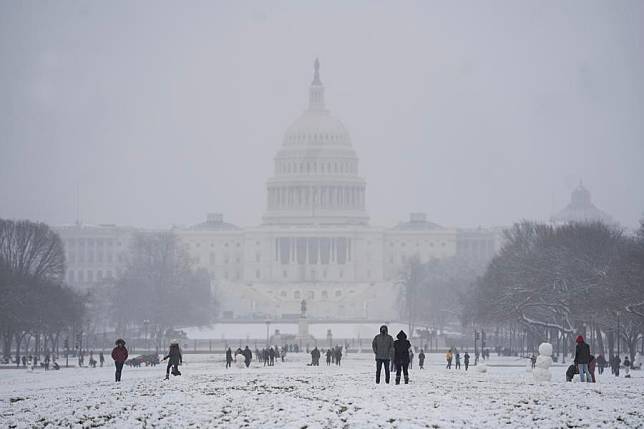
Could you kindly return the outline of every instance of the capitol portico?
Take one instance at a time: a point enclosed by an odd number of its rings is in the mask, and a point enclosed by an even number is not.
[[[400,271],[410,257],[417,256],[422,260],[458,255],[479,260],[490,260],[499,245],[497,231],[476,229],[470,230],[443,227],[429,221],[424,213],[412,213],[408,221],[389,228],[370,225],[367,210],[366,180],[359,175],[359,161],[346,126],[328,111],[317,59],[308,94],[308,108],[288,127],[274,160],[274,175],[268,179],[266,206],[262,224],[256,227],[244,228],[225,222],[222,214],[209,214],[202,224],[173,230],[186,245],[196,264],[211,274],[213,291],[219,303],[221,318],[294,318],[299,314],[301,301],[306,299],[309,316],[317,318],[364,318],[395,319],[397,315],[397,284]],[[99,246],[93,236],[105,236],[105,227],[88,227],[77,226],[58,228],[69,252],[76,254],[83,240],[85,249],[90,241]],[[68,281],[73,284],[80,270],[87,277],[88,262],[69,266]],[[122,251],[127,247],[126,238],[119,238],[118,245]],[[116,261],[110,271],[119,272]],[[123,237],[121,228],[113,227]]]

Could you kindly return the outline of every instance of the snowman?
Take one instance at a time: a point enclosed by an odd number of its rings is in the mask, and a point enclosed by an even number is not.
[[[535,367],[533,370],[533,374],[535,381],[540,382],[549,382],[551,379],[551,374],[549,369],[552,364],[552,345],[549,343],[542,343],[539,347],[539,355],[536,360]]]
[[[239,368],[245,368],[245,358],[243,354],[241,353],[237,353],[235,356],[235,363],[238,369]]]

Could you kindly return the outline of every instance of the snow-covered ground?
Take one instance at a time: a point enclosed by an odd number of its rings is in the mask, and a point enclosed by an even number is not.
[[[286,363],[277,362],[274,367],[262,367],[254,361],[250,369],[224,368],[223,355],[187,355],[182,375],[163,382],[165,367],[124,369],[122,383],[113,383],[113,368],[73,368],[47,372],[10,369],[0,370],[0,427],[165,427],[169,428],[202,427],[318,428],[363,427],[520,427],[524,428],[579,427],[644,427],[644,373],[634,370],[632,379],[616,378],[606,371],[597,384],[565,383],[565,366],[552,367],[553,383],[536,384],[522,361],[515,358],[491,358],[487,374],[444,369],[441,355],[430,355],[425,370],[417,370],[417,358],[411,373],[411,384],[398,386],[392,385],[374,384],[375,365],[370,354],[348,354],[340,366],[306,367],[307,355],[288,354]]]

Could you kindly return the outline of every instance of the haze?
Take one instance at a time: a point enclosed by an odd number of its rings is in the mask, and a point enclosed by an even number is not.
[[[644,122],[644,58],[644,3],[637,1],[601,2],[276,2],[45,2],[26,1],[0,3],[0,218],[26,218],[56,225],[75,222],[78,206],[82,222],[158,227],[200,223],[207,212],[223,212],[226,220],[239,225],[257,225],[266,209],[265,185],[286,128],[305,108],[315,58],[319,57],[328,108],[347,125],[360,161],[360,174],[367,179],[367,208],[373,224],[393,225],[413,211],[425,211],[433,222],[455,226],[508,225],[522,218],[545,220],[568,202],[570,193],[580,180],[591,191],[594,203],[625,226],[635,227],[644,210]]]

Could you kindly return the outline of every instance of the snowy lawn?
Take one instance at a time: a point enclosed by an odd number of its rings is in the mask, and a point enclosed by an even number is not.
[[[223,355],[186,355],[186,364],[180,368],[184,374],[164,382],[165,365],[154,368],[124,368],[121,384],[113,383],[113,366],[98,369],[74,368],[46,372],[9,369],[0,370],[0,427],[162,427],[175,428],[190,427],[332,428],[349,427],[520,427],[524,428],[579,427],[644,427],[644,373],[634,370],[632,379],[617,378],[605,372],[597,384],[565,383],[565,366],[552,367],[553,383],[536,384],[522,361],[515,358],[492,358],[487,374],[480,374],[472,368],[467,372],[442,368],[443,355],[429,355],[425,370],[418,370],[416,358],[410,374],[412,384],[396,386],[384,384],[375,385],[375,365],[370,354],[348,354],[340,366],[307,367],[307,355],[290,353],[286,363],[277,362],[274,367],[262,367],[254,361],[250,369],[224,369]]]

